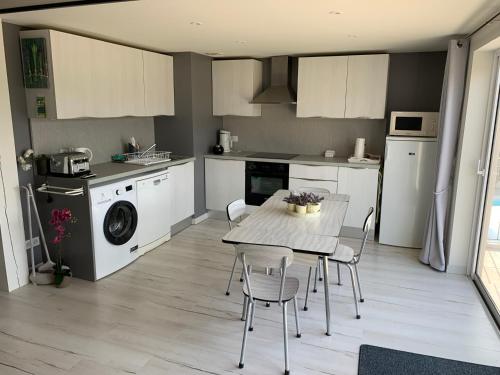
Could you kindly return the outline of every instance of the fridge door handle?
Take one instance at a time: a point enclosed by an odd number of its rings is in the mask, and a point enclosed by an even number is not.
[[[477,169],[476,171],[477,175],[484,177],[486,173],[486,170],[483,168],[481,168],[481,159],[479,159],[477,165]]]

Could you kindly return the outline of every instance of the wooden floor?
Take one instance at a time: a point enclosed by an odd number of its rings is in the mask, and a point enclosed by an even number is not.
[[[125,269],[97,283],[76,280],[68,289],[28,286],[9,294],[0,292],[0,374],[180,374],[283,374],[283,351],[281,315],[278,307],[257,306],[255,329],[250,335],[245,369],[237,369],[242,335],[240,282],[235,282],[228,298],[224,293],[234,254],[232,247],[221,243],[220,239],[227,229],[225,221],[207,220],[180,233],[168,243],[149,253]],[[333,336],[325,336],[324,310],[322,288],[311,296],[310,311],[301,313],[303,333],[301,340],[290,334],[291,374],[356,374],[359,345],[369,344],[478,363],[500,366],[500,340],[496,330],[487,316],[473,284],[464,277],[435,272],[417,262],[417,251],[378,245],[371,243],[363,257],[360,269],[366,302],[361,305],[362,320],[355,320],[349,282],[346,277],[343,286],[331,285],[333,305]],[[306,266],[293,265],[290,273],[301,278],[301,304],[304,294]],[[291,319],[290,331],[295,327]]]

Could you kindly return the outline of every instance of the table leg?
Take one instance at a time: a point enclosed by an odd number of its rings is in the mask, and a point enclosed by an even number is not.
[[[323,257],[322,261],[323,265],[323,274],[324,288],[325,300],[326,320],[326,324],[327,328],[326,335],[329,336],[331,335],[331,331],[330,327],[331,323],[330,319],[331,313],[330,309],[329,286],[329,275],[328,268],[329,262],[327,257]]]

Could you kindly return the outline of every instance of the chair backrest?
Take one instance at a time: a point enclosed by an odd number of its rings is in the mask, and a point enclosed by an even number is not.
[[[374,216],[374,209],[375,208],[371,207],[369,209],[363,225],[363,234],[361,246],[359,251],[356,255],[357,260],[358,262],[360,258],[365,246],[369,232],[371,228],[373,222]]]
[[[292,250],[286,247],[245,244],[236,245],[237,258],[242,262],[245,282],[249,293],[249,297],[253,300],[251,277],[249,272],[254,266],[260,268],[280,270],[281,280],[281,285],[278,298],[281,302],[286,278],[286,270],[293,262],[294,255]]]
[[[246,210],[246,204],[244,200],[243,199],[239,199],[237,200],[232,202],[227,205],[226,209],[227,217],[230,229],[232,229],[232,224],[235,220],[239,219],[245,214]]]
[[[331,194],[331,193],[328,189],[324,188],[316,187],[300,187],[296,190],[298,190],[298,192],[307,192],[314,193],[319,194],[317,193],[326,194]]]

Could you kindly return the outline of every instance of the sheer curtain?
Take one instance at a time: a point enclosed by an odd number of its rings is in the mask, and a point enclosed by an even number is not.
[[[439,271],[446,271],[446,265],[445,249],[447,230],[447,220],[449,204],[449,190],[451,185],[456,153],[465,86],[467,64],[468,58],[469,40],[449,40],[448,51],[440,107],[439,131],[438,140],[438,152],[436,168],[436,178],[431,208],[428,218],[426,231],[424,237],[424,245],[419,258],[422,263],[427,264]]]

